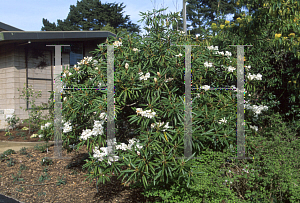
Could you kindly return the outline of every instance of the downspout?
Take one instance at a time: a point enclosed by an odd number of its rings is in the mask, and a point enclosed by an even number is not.
[[[27,109],[26,108],[27,112],[29,107],[28,103],[29,99],[27,92],[28,88],[28,45],[26,45],[25,48],[25,59],[26,75],[26,107]],[[29,118],[29,130],[28,134],[29,136],[31,131],[30,126],[30,115]]]

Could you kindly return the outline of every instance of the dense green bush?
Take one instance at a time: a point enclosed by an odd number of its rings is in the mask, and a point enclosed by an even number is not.
[[[273,39],[276,32],[269,29],[269,27],[264,24],[261,30],[256,38],[251,38],[240,30],[238,26],[230,26],[230,28],[216,31],[219,34],[211,38],[211,43],[220,47],[223,48],[229,47],[229,45],[237,44],[244,45],[254,45],[250,47],[245,47],[245,55],[248,63],[255,72],[260,72],[263,76],[263,80],[258,83],[256,87],[257,93],[252,101],[257,104],[267,105],[272,113],[279,112],[282,116],[283,120],[288,123],[289,128],[292,126],[300,128],[300,126],[296,125],[296,121],[300,119],[300,60],[295,57],[291,51],[284,51],[283,45],[275,49],[269,39]],[[233,56],[236,56],[236,49],[232,47],[231,48]],[[225,23],[225,18],[219,21],[217,26]],[[264,125],[265,121],[262,116],[263,120],[259,120],[260,125]],[[236,25],[238,25],[238,21],[235,21]]]
[[[300,140],[295,137],[295,130],[288,129],[278,113],[273,116],[267,116],[269,120],[268,127],[259,131],[259,135],[251,135],[246,137],[247,157],[254,157],[254,160],[234,160],[230,163],[226,161],[228,157],[234,155],[233,151],[227,149],[222,152],[217,152],[210,149],[201,152],[202,159],[196,161],[197,170],[205,172],[197,175],[197,179],[191,188],[187,188],[178,182],[169,185],[165,187],[161,184],[157,186],[152,185],[143,192],[146,197],[153,196],[160,197],[161,202],[220,202],[224,201],[231,202],[300,202],[300,180],[299,171],[300,165],[299,160],[300,154],[299,150],[300,144]],[[269,137],[270,133],[273,137]]]

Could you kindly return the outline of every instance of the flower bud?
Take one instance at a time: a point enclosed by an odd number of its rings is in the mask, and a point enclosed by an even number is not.
[[[157,83],[157,78],[154,78],[155,83]]]
[[[157,74],[160,78],[161,76],[159,72],[158,71]]]

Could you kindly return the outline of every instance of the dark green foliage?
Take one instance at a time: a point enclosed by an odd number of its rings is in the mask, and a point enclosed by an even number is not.
[[[113,33],[117,34],[120,31],[126,30],[130,33],[140,33],[140,29],[139,26],[129,21],[129,16],[123,17],[122,11],[125,7],[124,5],[122,8],[123,2],[119,5],[114,3],[110,3],[102,4],[101,1],[95,0],[81,0],[83,1],[78,1],[76,6],[70,4],[70,12],[65,20],[57,20],[57,26],[55,23],[51,23],[46,19],[43,18],[43,25],[41,31],[76,31],[83,30],[81,31],[97,30],[101,30],[108,25],[113,27],[114,31]]]
[[[41,162],[41,164],[42,166],[47,165],[52,165],[53,163],[54,162],[50,159],[46,157],[44,157]]]

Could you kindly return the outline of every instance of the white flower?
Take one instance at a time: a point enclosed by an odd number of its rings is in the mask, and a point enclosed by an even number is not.
[[[142,76],[138,79],[142,80],[146,80],[150,77],[150,73],[149,72],[144,76],[143,77],[143,72],[140,72],[139,75]]]
[[[137,113],[140,114],[145,117],[149,118],[153,118],[154,117],[156,113],[155,112],[151,112],[151,110],[141,111],[143,112],[138,112],[138,108],[137,111]]]
[[[47,128],[51,126],[53,124],[49,122],[45,124],[46,129]]]
[[[122,42],[116,41],[112,44],[117,47],[122,45]]]
[[[212,63],[205,62],[204,65],[206,67],[212,67]]]
[[[207,48],[210,50],[218,50],[218,46],[213,47],[215,46],[208,46]]]
[[[231,52],[226,51],[225,54],[227,56],[232,56]]]
[[[206,85],[205,85],[201,87],[201,89],[205,89],[205,91],[209,90],[210,88],[210,86]]]
[[[258,80],[262,80],[262,75],[260,74],[254,75],[256,74],[251,75],[251,73],[248,73],[247,78],[250,80],[257,79]]]
[[[149,72],[144,76],[147,78],[151,77],[150,76],[150,73]]]
[[[260,73],[256,75],[257,80],[262,80],[262,75]]]
[[[250,124],[250,128],[256,130],[254,131],[258,131],[258,127],[256,126],[251,126]]]
[[[89,129],[85,130],[83,130],[83,132],[81,136],[80,135],[80,139],[85,140],[86,140],[92,136],[92,131]]]
[[[100,114],[100,119],[105,120],[103,119],[107,119],[107,117],[106,112],[105,114],[104,112]]]
[[[121,145],[116,145],[116,149],[120,149],[124,151],[128,149],[128,147],[125,143],[121,143]]]
[[[181,57],[182,55],[180,52],[179,55],[174,55],[177,57]]]
[[[30,138],[35,138],[39,135],[36,134],[32,134]]]
[[[40,138],[41,138],[45,135],[40,134],[39,137]]]
[[[156,124],[157,125],[159,126],[157,127],[162,127],[160,126],[164,125],[164,122],[160,123],[160,122],[157,124],[153,123],[151,124],[151,128],[154,128]],[[164,131],[169,128],[171,128],[167,125],[169,125],[169,122],[167,122],[166,125],[165,125],[163,130],[161,131]]]
[[[219,124],[223,123],[227,123],[227,120],[225,120],[225,117],[223,118],[220,120],[219,119]]]
[[[127,68],[128,70],[129,65],[127,62],[125,65],[126,70]]]
[[[133,48],[133,51],[137,52],[135,51],[141,51],[136,48]]]
[[[245,66],[245,67],[248,72],[250,68],[251,70],[251,66],[249,65],[250,66]]]
[[[230,66],[228,67],[227,68],[229,72],[232,72],[237,69],[231,66]]]
[[[222,51],[223,52],[219,52],[217,53],[224,56],[224,52]]]
[[[141,152],[137,151],[137,154],[140,155],[140,153]]]

